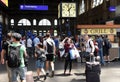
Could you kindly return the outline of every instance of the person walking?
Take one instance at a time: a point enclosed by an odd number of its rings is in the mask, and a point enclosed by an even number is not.
[[[11,72],[8,66],[7,60],[8,58],[8,46],[11,42],[11,37],[12,33],[8,33],[6,37],[3,37],[6,39],[2,42],[2,46],[1,57],[1,64],[5,64],[6,63],[7,72],[8,74],[8,78],[9,82],[11,82]],[[5,58],[5,59],[4,60],[4,58]]]
[[[37,79],[35,80],[39,80],[40,76],[40,75],[41,70],[44,76],[44,80],[46,80],[46,74],[44,69],[44,65],[46,58],[45,53],[45,49],[44,51],[42,43],[39,43],[37,46],[38,49],[35,51],[36,62],[37,74]]]
[[[55,44],[53,39],[51,38],[50,33],[47,33],[46,36],[46,40],[44,40],[43,45],[45,46],[43,46],[46,52],[46,58],[47,56],[46,65],[46,72],[47,72],[46,74],[48,77],[49,73],[49,63],[50,63],[52,70],[52,75],[51,75],[53,78],[54,74],[54,60],[56,49]]]
[[[11,74],[11,82],[17,82],[17,77],[19,74],[21,82],[26,82],[26,74],[25,76],[26,70],[24,58],[24,54],[26,58],[27,54],[26,51],[25,46],[20,44],[21,35],[18,33],[12,33],[12,44],[9,44],[8,49],[8,59],[7,64],[8,62],[8,67],[10,68]]]

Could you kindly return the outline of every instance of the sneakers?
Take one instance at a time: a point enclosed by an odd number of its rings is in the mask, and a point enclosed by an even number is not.
[[[51,77],[54,77],[54,71],[52,71],[52,73]]]
[[[41,77],[38,77],[34,80],[38,81],[40,78]]]
[[[49,76],[49,73],[46,73],[46,76]]]
[[[48,76],[44,75],[44,81],[48,78],[46,77]]]

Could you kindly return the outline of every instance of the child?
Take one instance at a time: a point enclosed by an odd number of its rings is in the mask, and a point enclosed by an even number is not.
[[[44,69],[44,65],[46,58],[45,54],[45,50],[43,48],[42,42],[41,44],[40,42],[37,46],[37,48],[35,52],[35,56],[37,60],[36,61],[37,75],[38,75],[36,80],[39,80],[40,76],[40,75],[41,70],[44,75],[44,80],[46,80],[46,74]]]

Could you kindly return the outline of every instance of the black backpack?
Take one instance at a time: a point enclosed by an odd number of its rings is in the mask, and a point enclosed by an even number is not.
[[[49,44],[46,40],[47,44],[47,52],[49,53],[53,53],[53,48],[54,46],[52,41],[49,41]]]
[[[21,62],[20,53],[20,49],[21,45],[19,46],[8,46],[8,66],[11,68],[16,68],[20,66]]]

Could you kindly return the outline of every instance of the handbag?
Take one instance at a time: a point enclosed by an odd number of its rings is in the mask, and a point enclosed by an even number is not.
[[[74,47],[75,48],[73,48],[69,50],[71,60],[72,59],[76,59],[80,57],[78,50]]]

